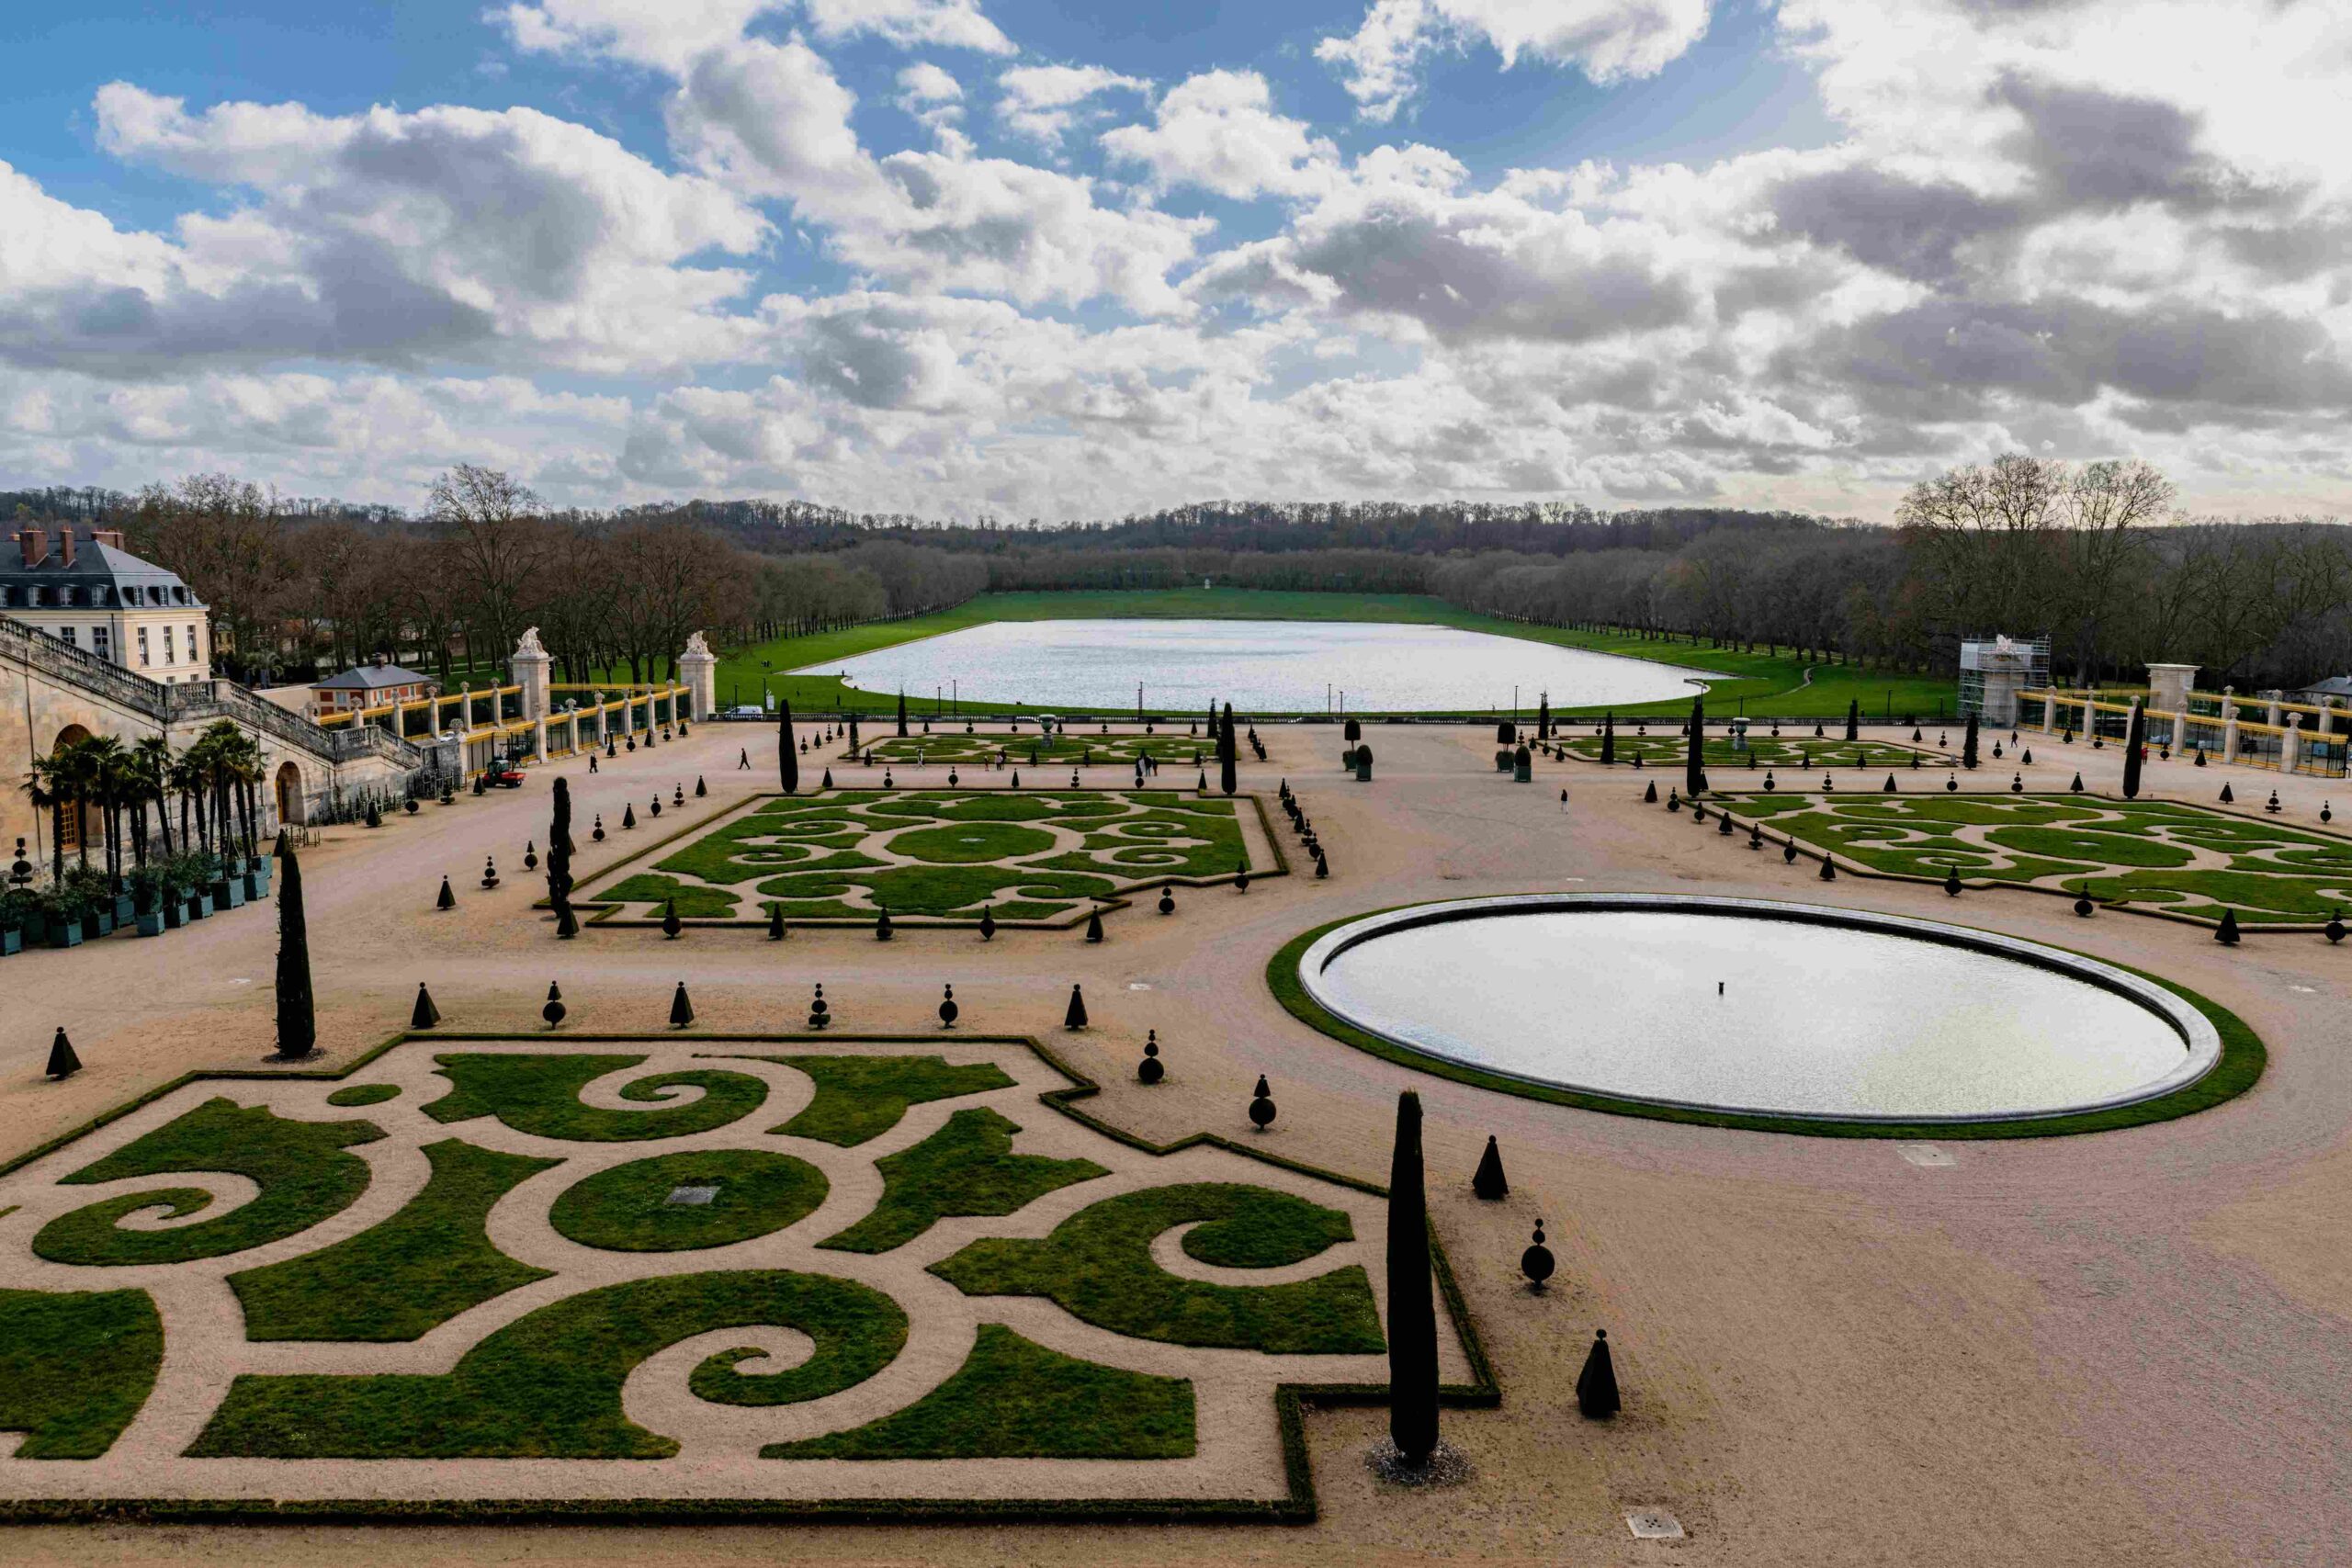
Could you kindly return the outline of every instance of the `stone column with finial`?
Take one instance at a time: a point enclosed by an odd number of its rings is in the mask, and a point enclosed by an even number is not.
[[[697,721],[708,718],[715,710],[715,672],[718,660],[707,646],[704,633],[698,630],[690,634],[685,649],[676,662],[680,676],[687,690],[691,718]]]
[[[551,659],[540,641],[537,626],[525,628],[510,659],[511,681],[520,688],[521,717],[531,720],[543,720],[551,712]],[[544,738],[541,734],[539,744],[544,754]]]

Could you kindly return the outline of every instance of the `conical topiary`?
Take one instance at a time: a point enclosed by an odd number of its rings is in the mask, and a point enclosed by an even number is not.
[[[2079,771],[2073,777],[2070,788],[2071,793],[2085,793],[2085,787]]]
[[[63,1028],[60,1026],[56,1029],[45,1072],[46,1076],[53,1080],[61,1080],[81,1070],[82,1065]]]
[[[1248,1108],[1248,1115],[1259,1132],[1264,1132],[1275,1119],[1278,1111],[1271,1097],[1270,1088],[1267,1078],[1261,1074],[1257,1080],[1253,1097]]]
[[[435,902],[435,909],[444,910],[453,909],[457,903],[448,877],[444,874]]]
[[[1099,910],[1090,912],[1085,931],[1085,941],[1091,943],[1101,943],[1103,940],[1103,929]]]
[[[422,1030],[435,1027],[441,1021],[441,1016],[424,983],[420,983],[413,1010],[410,1027],[413,1030]]]
[[[786,940],[786,931],[781,902],[770,904],[770,919],[766,935],[770,941],[780,942]]]
[[[1542,1293],[1555,1269],[1555,1259],[1547,1246],[1543,1222],[1539,1219],[1533,1231],[1531,1245],[1523,1250],[1520,1266],[1533,1292]]]
[[[684,1029],[694,1021],[695,1014],[684,985],[682,979],[676,986],[670,1011],[670,1022],[673,1027]]]
[[[1138,1065],[1136,1077],[1145,1085],[1155,1085],[1162,1081],[1165,1074],[1164,1064],[1159,1059],[1160,1049],[1156,1038],[1156,1029],[1149,1032],[1144,1050],[1144,1058]]]
[[[952,984],[944,986],[944,998],[937,1010],[942,1027],[951,1029],[956,1027],[960,1010],[954,998]]]
[[[276,1057],[280,1060],[303,1060],[316,1054],[316,1024],[301,874],[298,857],[289,846],[282,861],[277,895],[280,937],[276,969]]]
[[[1833,858],[1825,852],[1818,875],[1821,881],[1834,881],[1837,874]]]
[[[2216,932],[2216,941],[2222,944],[2234,946],[2239,944],[2240,935],[2234,908],[2225,908]]]
[[[823,772],[820,788],[829,791],[835,787],[828,766]]]
[[[625,829],[633,829],[637,825],[632,804],[625,805],[624,817],[620,826]]]
[[[1620,1394],[1605,1330],[1596,1330],[1596,1339],[1577,1380],[1577,1395],[1580,1413],[1589,1419],[1602,1419],[1614,1416],[1621,1408]]]
[[[561,998],[559,985],[551,982],[541,1015],[549,1028],[558,1027],[567,1015],[567,1010]]]
[[[1391,1438],[1405,1462],[1417,1467],[1427,1462],[1439,1439],[1438,1351],[1422,1144],[1422,1111],[1417,1092],[1408,1089],[1399,1093],[1389,1189],[1385,1249],[1390,1371]]]
[[[706,797],[707,794],[707,785],[703,775],[698,774],[696,787],[695,794],[697,798]]]
[[[875,929],[876,939],[880,942],[888,942],[893,940],[895,929],[886,906],[879,910]]]
[[[2233,804],[2233,793],[2229,784],[2225,783],[2219,795],[2220,802],[2223,804]]]
[[[1081,987],[1074,983],[1065,1014],[1064,1028],[1070,1031],[1081,1030],[1088,1026],[1088,1014],[1083,1001]]]
[[[1497,1138],[1490,1134],[1473,1179],[1473,1192],[1482,1200],[1493,1201],[1508,1198],[1509,1188],[1498,1149]]]
[[[667,939],[674,940],[680,935],[683,927],[675,908],[675,899],[672,897],[665,901],[665,912],[661,923],[661,929]]]
[[[1651,780],[1646,786],[1643,799],[1645,803],[1656,804],[1658,798],[1656,787],[1655,780]]]

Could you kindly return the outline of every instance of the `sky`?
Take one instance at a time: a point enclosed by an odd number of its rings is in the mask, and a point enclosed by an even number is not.
[[[461,461],[511,470],[558,506],[754,495],[922,516],[1061,521],[1212,500],[1446,499],[1779,507],[1883,521],[1914,481],[2005,452],[2156,462],[2199,515],[2352,514],[2352,8],[2339,0],[532,0],[320,6],[315,0],[86,0],[0,16],[0,483],[120,486],[220,469],[298,494],[417,506],[435,475]]]

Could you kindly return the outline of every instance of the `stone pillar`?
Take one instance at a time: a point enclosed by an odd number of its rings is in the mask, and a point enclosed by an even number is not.
[[[521,718],[537,720],[546,717],[551,710],[551,659],[541,644],[536,626],[524,630],[509,664],[513,683],[520,687]]]
[[[2188,705],[2188,695],[2198,666],[2179,663],[2151,663],[2148,667],[2150,688],[2149,707],[2154,710],[2186,715]]]
[[[2302,739],[2301,730],[2302,715],[2295,714],[2288,716],[2288,721],[2280,740],[2279,769],[2282,773],[2290,773],[2296,771],[2301,759]]]
[[[2320,712],[2316,723],[2317,735],[2325,737],[2331,734],[2335,698],[2324,695],[2319,700]]]
[[[2266,702],[2266,724],[2276,727],[2281,724],[2281,704],[2284,693],[2277,689],[2261,694]]]
[[[543,716],[533,720],[533,750],[535,760],[543,763],[548,760],[548,719]]]
[[[703,633],[697,630],[690,635],[685,649],[677,661],[680,677],[687,689],[690,719],[707,720],[715,710],[715,671],[718,661],[709,649]],[[673,693],[670,704],[673,718],[676,717],[676,698]]]
[[[2225,763],[2234,763],[2237,759],[2240,744],[2239,721],[2233,706],[2228,712],[2223,727],[2221,761]]]

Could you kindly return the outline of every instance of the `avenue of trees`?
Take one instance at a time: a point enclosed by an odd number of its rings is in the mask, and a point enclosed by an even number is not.
[[[2352,536],[2332,520],[2209,521],[2178,514],[2170,481],[2136,460],[2079,465],[2015,454],[1948,470],[1911,488],[1890,526],[1717,507],[1600,513],[1567,503],[1204,503],[1114,520],[1063,524],[942,523],[791,502],[701,500],[594,513],[548,508],[510,475],[462,465],[439,479],[421,513],[284,497],[226,475],[197,475],[130,495],[90,489],[0,492],[0,513],[126,526],[135,549],[181,572],[209,603],[228,671],[254,682],[305,676],[382,653],[446,679],[474,658],[501,663],[521,627],[537,625],[563,680],[605,671],[657,680],[696,627],[739,644],[947,607],[985,591],[1140,590],[1198,587],[1435,595],[1472,611],[1929,671],[1951,670],[1961,638],[2000,632],[2052,638],[2054,673],[2065,681],[2133,679],[2149,660],[2195,661],[2206,685],[2291,686],[2352,669]]]

